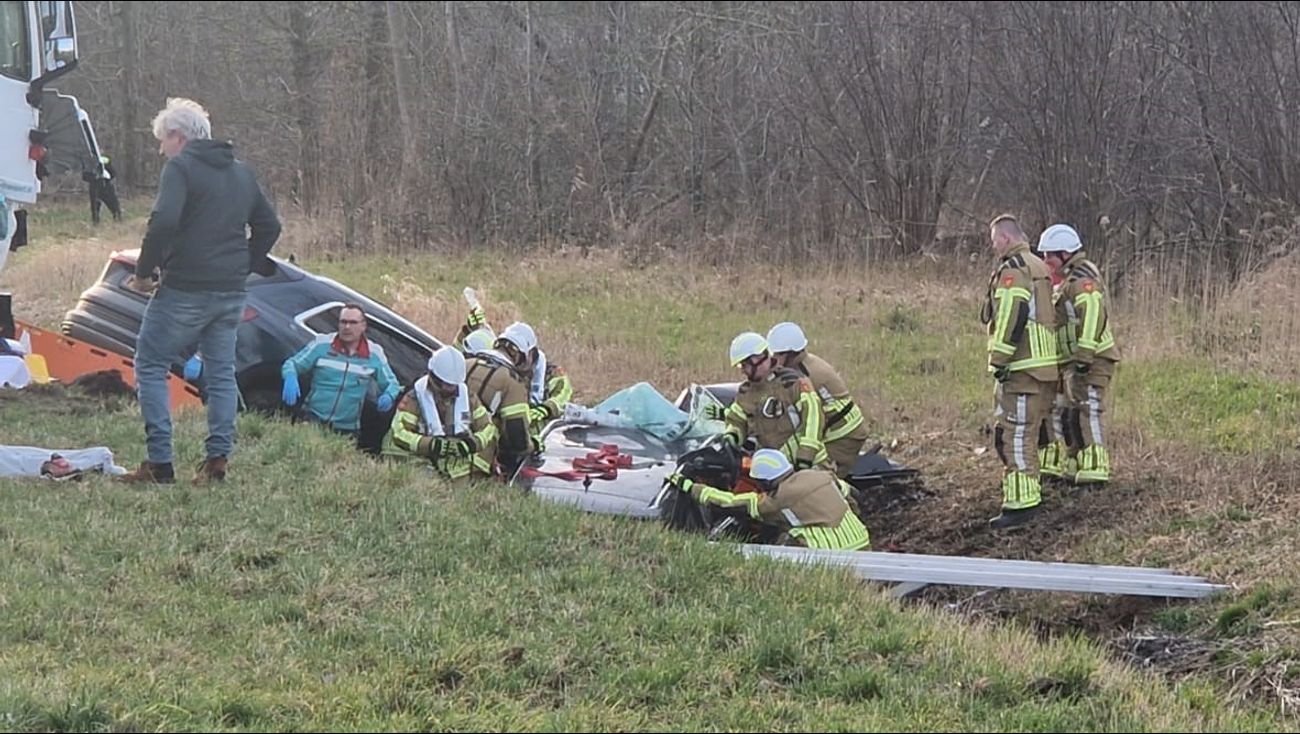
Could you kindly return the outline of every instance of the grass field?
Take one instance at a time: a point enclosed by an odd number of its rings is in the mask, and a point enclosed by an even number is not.
[[[902,606],[832,573],[796,572],[646,526],[578,515],[490,486],[448,489],[407,468],[378,468],[322,435],[254,416],[240,418],[241,451],[230,483],[219,491],[122,489],[99,480],[80,485],[0,482],[6,506],[0,537],[9,549],[1,589],[1,722],[14,729],[583,729],[872,729],[1180,730],[1291,728],[1290,708],[1300,697],[1300,598],[1295,594],[1297,441],[1296,346],[1284,272],[1267,273],[1209,309],[1171,298],[1145,280],[1116,303],[1124,357],[1111,411],[1116,479],[1103,493],[1047,493],[1048,513],[1025,533],[994,534],[983,524],[996,510],[998,465],[984,434],[990,400],[977,313],[988,262],[922,260],[885,266],[809,266],[794,272],[744,262],[724,267],[681,255],[640,267],[600,250],[533,251],[505,264],[499,252],[353,256],[316,246],[300,224],[288,230],[279,253],[374,295],[442,337],[453,334],[464,314],[461,288],[477,287],[495,326],[527,318],[587,404],[642,379],[671,396],[692,381],[731,380],[726,347],[736,333],[788,319],[802,323],[816,351],[841,369],[890,455],[922,469],[931,498],[871,526],[875,543],[913,551],[1166,566],[1237,585],[1222,601],[1149,604],[1043,595],[934,593],[927,604]],[[34,245],[14,255],[0,282],[15,289],[19,315],[52,326],[99,271],[108,250],[138,246],[140,219],[99,229],[58,209],[33,215]],[[127,465],[143,457],[138,412],[31,395],[0,401],[0,442],[109,445]],[[1168,641],[1169,659],[1151,654],[1163,678],[1121,664],[1138,636]],[[197,464],[202,427],[192,420],[181,427],[182,467]]]
[[[1029,632],[1002,625],[956,624],[950,613],[907,609],[843,575],[744,559],[726,548],[631,521],[587,516],[492,485],[448,488],[409,468],[377,468],[333,437],[273,420],[245,417],[240,425],[243,444],[229,482],[218,489],[119,487],[99,477],[82,484],[0,481],[5,507],[0,584],[0,719],[9,730],[770,730],[1262,730],[1278,726],[1265,708],[1227,706],[1204,681],[1169,688],[1119,665],[1081,637],[1042,643]],[[34,393],[0,396],[6,440],[42,445],[101,443],[138,455],[139,423],[130,405],[103,406]],[[196,464],[203,426],[191,418],[179,428],[180,466]]]

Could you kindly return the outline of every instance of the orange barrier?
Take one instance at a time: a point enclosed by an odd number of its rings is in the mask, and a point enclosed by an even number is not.
[[[127,384],[135,388],[134,362],[131,358],[107,351],[61,334],[55,333],[15,320],[20,340],[24,331],[29,335],[32,353],[44,357],[49,376],[63,384],[69,384],[82,375],[107,370],[117,370]],[[169,372],[167,380],[171,409],[173,413],[185,408],[202,407],[202,400],[197,389],[181,378]]]

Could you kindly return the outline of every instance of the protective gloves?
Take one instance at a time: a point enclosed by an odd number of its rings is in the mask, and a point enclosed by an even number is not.
[[[301,396],[301,391],[297,374],[291,373],[284,380],[282,395],[283,402],[287,405],[293,406],[298,402]]]

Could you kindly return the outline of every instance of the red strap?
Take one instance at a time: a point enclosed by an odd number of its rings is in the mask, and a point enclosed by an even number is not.
[[[521,469],[522,476],[529,478],[540,476],[547,476],[559,478],[569,481],[580,481],[592,478],[611,480],[616,479],[620,468],[631,468],[634,458],[630,455],[621,453],[617,445],[608,444],[601,446],[600,450],[572,460],[573,471],[546,472],[527,466]]]
[[[540,476],[546,476],[560,478],[569,481],[581,481],[589,475],[576,471],[545,472],[532,467],[525,466],[520,469],[520,475],[526,478],[532,479]]]
[[[589,454],[584,458],[575,458],[572,462],[575,469],[586,472],[604,479],[615,479],[619,468],[631,468],[633,461],[632,456],[621,453],[616,445],[609,444],[602,446],[600,450]]]

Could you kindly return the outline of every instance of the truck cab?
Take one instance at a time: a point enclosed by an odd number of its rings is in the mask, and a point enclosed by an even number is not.
[[[74,98],[46,88],[49,83],[74,69],[77,63],[77,37],[71,0],[48,2],[19,2],[4,0],[0,2],[0,194],[0,272],[10,252],[26,244],[26,213],[21,206],[36,203],[44,177],[78,169],[94,171],[99,164],[99,151],[89,119]],[[0,291],[0,336],[14,336],[11,296]]]

